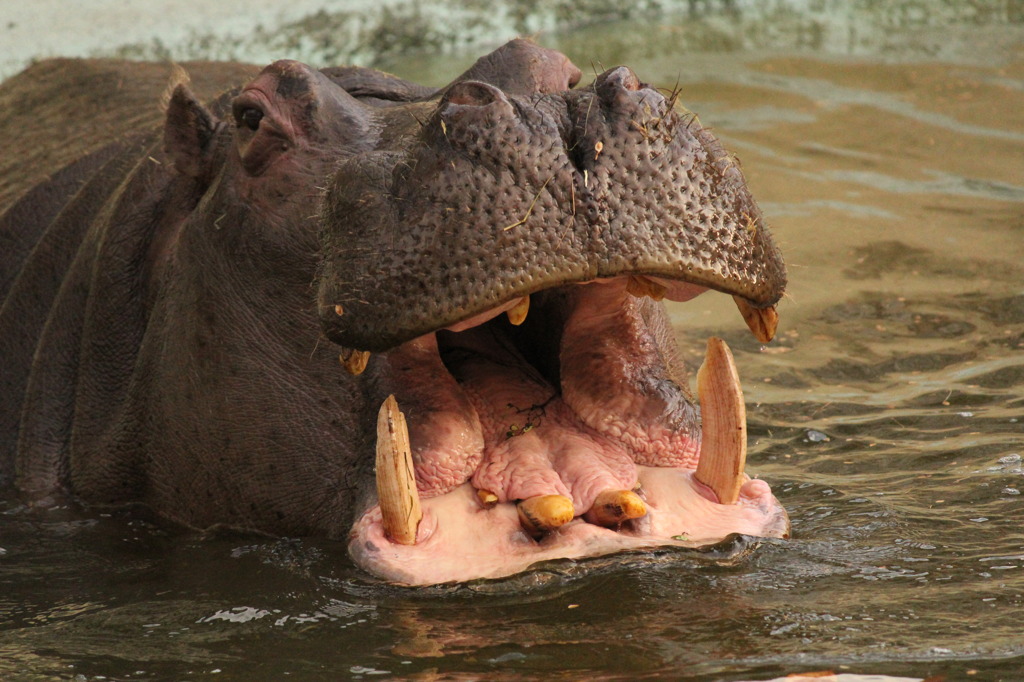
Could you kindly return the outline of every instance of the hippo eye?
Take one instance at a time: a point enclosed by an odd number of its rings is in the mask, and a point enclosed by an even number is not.
[[[253,107],[248,107],[237,113],[237,120],[239,125],[243,125],[253,131],[258,130],[261,121],[263,117],[263,113],[260,109]]]

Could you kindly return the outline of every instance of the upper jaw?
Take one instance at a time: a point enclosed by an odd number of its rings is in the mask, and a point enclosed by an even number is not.
[[[538,291],[567,284],[632,275],[643,276],[661,284],[670,300],[680,283],[732,293],[754,310],[774,306],[785,288],[785,267],[735,162],[691,114],[617,69],[602,75],[590,90],[529,97],[510,95],[484,83],[461,84],[448,90],[424,125],[388,149],[359,154],[343,162],[325,195],[320,213],[322,261],[318,279],[318,308],[326,336],[346,347],[378,352],[500,308]]]

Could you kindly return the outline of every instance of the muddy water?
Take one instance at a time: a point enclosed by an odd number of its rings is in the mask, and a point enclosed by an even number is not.
[[[693,362],[710,333],[729,340],[745,382],[751,437],[749,469],[770,482],[794,521],[791,541],[764,543],[740,560],[723,566],[697,555],[664,555],[595,563],[587,573],[557,565],[518,581],[429,593],[382,588],[352,569],[340,547],[320,542],[249,537],[201,537],[166,531],[140,517],[86,515],[66,505],[27,511],[13,495],[0,500],[0,679],[86,679],[618,679],[763,680],[798,671],[1016,681],[1024,670],[1024,125],[1024,25],[1008,11],[966,19],[893,12],[865,27],[860,16],[820,25],[802,15],[753,19],[742,12],[590,28],[544,41],[568,52],[580,65],[630,63],[648,81],[682,88],[682,99],[736,151],[790,262],[791,284],[777,341],[762,349],[746,332],[730,300],[714,293],[672,309],[683,349]],[[416,77],[457,72],[469,58],[391,60],[390,69]]]

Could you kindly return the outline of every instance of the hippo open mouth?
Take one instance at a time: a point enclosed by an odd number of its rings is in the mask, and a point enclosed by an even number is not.
[[[586,89],[523,93],[471,78],[454,83],[411,124],[383,134],[400,142],[346,160],[325,195],[321,215],[320,316],[327,336],[344,347],[342,362],[351,373],[367,371],[379,400],[377,482],[379,502],[357,520],[350,534],[350,553],[367,571],[396,582],[422,584],[506,576],[545,559],[582,557],[656,545],[707,545],[735,532],[778,538],[788,533],[788,519],[766,483],[745,476],[745,412],[735,367],[725,342],[712,338],[698,382],[703,418],[692,400],[662,299],[685,301],[711,288],[733,295],[754,335],[766,343],[775,332],[775,306],[785,286],[784,266],[735,162],[690,113],[622,68],[609,70]]]
[[[744,474],[746,446],[745,410],[732,356],[722,340],[712,338],[698,380],[703,420],[689,396],[662,307],[644,294],[631,293],[639,277],[622,278],[548,290],[532,295],[528,320],[515,307],[465,331],[443,330],[408,343],[388,355],[392,369],[421,386],[395,389],[409,396],[408,425],[393,396],[381,406],[377,466],[379,503],[354,524],[349,550],[361,567],[390,580],[412,585],[508,576],[546,559],[582,557],[663,545],[691,547],[712,544],[732,533],[785,538],[789,520],[766,483]],[[420,387],[435,400],[462,410],[438,411],[415,403]]]

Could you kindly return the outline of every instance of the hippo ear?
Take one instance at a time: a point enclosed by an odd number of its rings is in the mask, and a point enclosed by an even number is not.
[[[168,103],[164,131],[165,150],[173,161],[175,168],[181,173],[192,178],[199,179],[207,175],[212,155],[212,141],[217,128],[217,120],[195,97],[185,84],[178,84],[171,93]]]

